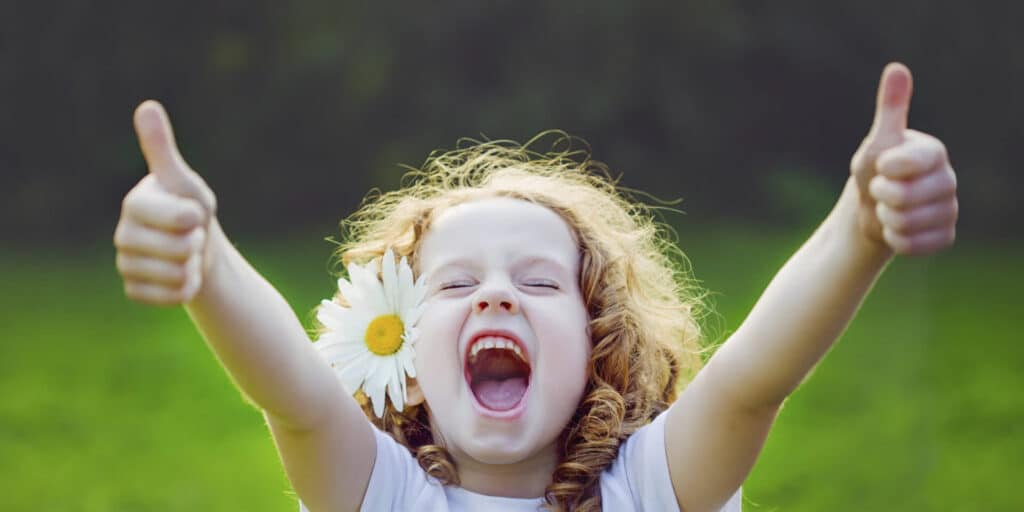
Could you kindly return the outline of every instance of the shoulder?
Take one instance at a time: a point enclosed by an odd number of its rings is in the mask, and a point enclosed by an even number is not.
[[[668,463],[665,448],[665,424],[666,414],[662,413],[649,424],[642,427],[635,432],[620,445],[618,455],[615,460],[603,473],[600,480],[603,510],[617,510],[678,511],[679,507],[675,495],[668,468]],[[740,512],[740,506],[742,489],[738,489],[736,493],[722,510],[724,512]]]
[[[443,503],[445,499],[443,486],[435,479],[426,474],[410,452],[390,436],[375,427],[374,432],[377,448],[377,455],[361,510],[412,510],[417,505]]]
[[[664,451],[664,422],[665,414],[661,414],[651,423],[640,428],[620,444],[617,457],[601,476],[600,482],[603,508],[607,510],[678,510],[667,468],[667,461]]]
[[[438,510],[446,510],[446,499],[443,486],[435,479],[426,474],[409,451],[380,429],[372,427],[376,446],[376,455],[370,478],[360,510],[365,511],[399,511],[419,509]],[[300,512],[308,512],[307,508],[300,502]]]

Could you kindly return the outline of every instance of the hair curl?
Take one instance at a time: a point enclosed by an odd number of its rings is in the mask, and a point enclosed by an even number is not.
[[[580,404],[560,436],[560,458],[544,494],[550,510],[600,511],[599,475],[615,460],[620,443],[670,405],[683,385],[695,376],[709,347],[702,348],[698,319],[704,295],[686,267],[687,259],[672,241],[672,232],[654,218],[654,209],[636,200],[614,182],[603,164],[590,159],[589,151],[572,149],[573,139],[561,132],[545,132],[523,145],[508,141],[461,140],[457,150],[432,153],[420,169],[410,169],[398,191],[369,194],[360,209],[342,223],[343,238],[336,253],[342,264],[370,261],[390,248],[398,255],[408,255],[416,268],[418,247],[434,216],[447,207],[488,197],[510,197],[542,205],[558,213],[567,223],[576,237],[580,253],[580,286],[588,313],[592,345],[589,380]],[[448,485],[460,483],[453,459],[445,448],[434,443],[428,412],[423,404],[399,411],[388,401],[383,418],[375,418],[364,395],[356,395],[369,419],[414,453],[423,470]],[[529,148],[553,135],[552,150],[541,154]]]

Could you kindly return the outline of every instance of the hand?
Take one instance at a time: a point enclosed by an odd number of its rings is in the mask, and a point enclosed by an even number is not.
[[[212,257],[207,252],[207,241],[211,226],[215,223],[216,200],[214,194],[198,174],[187,165],[179,153],[168,117],[161,105],[154,101],[146,101],[136,109],[134,117],[135,129],[149,172],[126,196],[123,202],[121,216],[114,235],[117,268],[123,278],[125,293],[131,299],[142,303],[160,305],[175,305],[187,302],[198,293]]]
[[[906,128],[912,87],[910,70],[900,63],[890,63],[883,71],[879,86],[875,116],[869,133],[851,159],[851,171],[859,193],[858,221],[862,232],[871,240],[885,245],[898,254],[922,255],[936,252],[953,244],[958,210],[956,175],[951,166],[945,146],[934,136]]]

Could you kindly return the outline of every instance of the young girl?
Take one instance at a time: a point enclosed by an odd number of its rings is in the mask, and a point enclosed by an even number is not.
[[[955,176],[941,141],[906,127],[911,87],[909,69],[892,63],[883,71],[873,127],[851,160],[851,175],[832,213],[778,273],[743,324],[702,368],[701,337],[695,318],[700,294],[669,260],[674,250],[645,208],[624,199],[610,182],[566,154],[538,155],[513,144],[486,143],[431,157],[410,187],[381,196],[355,213],[339,255],[349,268],[336,296],[317,310],[322,332],[314,345],[286,302],[234,249],[217,222],[215,196],[178,153],[167,116],[156,102],[144,102],[135,113],[136,129],[150,172],[127,196],[114,239],[127,296],[148,304],[182,304],[238,387],[264,412],[289,478],[308,510],[602,510],[740,510],[740,489],[784,400],[834,343],[893,254],[928,254],[953,243],[957,209]]]

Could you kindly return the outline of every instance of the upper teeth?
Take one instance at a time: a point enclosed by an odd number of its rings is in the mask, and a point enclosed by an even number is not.
[[[470,357],[473,358],[482,350],[487,349],[502,349],[511,350],[521,359],[523,359],[523,354],[519,346],[514,342],[506,338],[491,336],[477,338],[471,346],[470,351]]]

